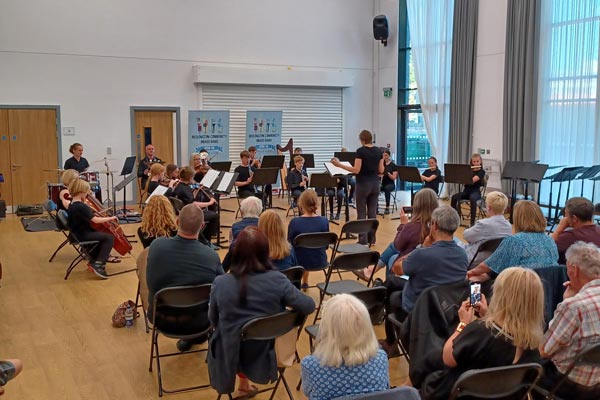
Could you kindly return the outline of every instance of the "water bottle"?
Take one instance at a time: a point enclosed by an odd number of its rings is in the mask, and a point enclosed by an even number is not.
[[[128,304],[125,313],[125,327],[128,328],[128,329],[133,327],[134,319],[133,310],[130,304]]]

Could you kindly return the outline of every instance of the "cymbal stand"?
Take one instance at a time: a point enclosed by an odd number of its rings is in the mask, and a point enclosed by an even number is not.
[[[101,171],[102,174],[103,172],[106,176],[106,200],[103,202],[107,203],[107,208],[110,208],[114,202],[114,199],[111,200],[111,193],[114,189],[114,177],[112,171],[111,172],[108,164],[106,156],[104,159],[105,171]]]

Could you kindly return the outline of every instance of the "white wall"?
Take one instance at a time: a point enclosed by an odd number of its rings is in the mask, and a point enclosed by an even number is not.
[[[181,106],[182,136],[187,134],[187,111],[198,107],[198,95],[191,67],[198,64],[230,65],[238,67],[289,66],[295,69],[341,69],[355,75],[353,86],[344,90],[344,143],[354,147],[358,131],[365,128],[385,131],[377,140],[395,137],[395,100],[387,102],[375,110],[372,104],[374,91],[383,99],[381,89],[373,86],[394,86],[397,46],[392,42],[379,54],[378,77],[374,79],[374,40],[371,32],[376,1],[382,10],[395,10],[389,17],[394,30],[397,19],[397,7],[392,0],[308,0],[231,0],[209,1],[185,0],[102,0],[30,0],[3,0],[0,14],[0,104],[60,104],[62,127],[75,127],[76,135],[62,137],[63,160],[67,158],[68,145],[76,140],[84,144],[86,158],[91,161],[104,157],[107,145],[113,148],[113,169],[120,169],[123,158],[131,153],[129,106]]]
[[[473,153],[479,148],[489,149],[491,153],[482,156],[486,159],[502,160],[503,109],[504,62],[507,7],[507,0],[480,0],[479,9],[476,78],[474,120]],[[496,188],[500,187],[499,175],[495,173],[490,176],[489,186]]]

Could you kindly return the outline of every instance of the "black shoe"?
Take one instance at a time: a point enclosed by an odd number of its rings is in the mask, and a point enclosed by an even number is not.
[[[108,279],[108,275],[105,269],[105,265],[102,263],[97,261],[90,264],[94,273],[103,279]]]
[[[179,351],[181,352],[185,352],[190,350],[193,344],[191,341],[186,341],[181,339],[177,341],[176,345]]]
[[[384,211],[384,213],[385,215],[390,214],[390,211],[388,207],[386,207]]]
[[[334,214],[330,214],[329,220],[334,220],[335,218],[334,219]]]
[[[340,218],[340,213],[337,213],[334,218],[334,220],[339,220]]]

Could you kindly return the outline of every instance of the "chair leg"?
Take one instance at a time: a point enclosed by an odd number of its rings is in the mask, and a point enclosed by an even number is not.
[[[80,255],[82,254],[78,254],[78,255],[70,264],[66,271],[66,273],[64,279],[65,280],[67,280],[69,276],[72,271],[80,262],[84,260],[84,258]]]
[[[152,372],[152,366],[154,355],[154,346],[155,342],[157,339],[157,335],[156,328],[153,327],[152,333],[151,348],[150,360],[149,367],[149,372]]]
[[[69,242],[68,238],[62,242],[54,252],[50,258],[48,262],[52,262],[54,258],[61,249],[68,244],[69,244]]]
[[[279,375],[277,380],[271,392],[271,394],[269,398],[269,400],[273,400],[274,397],[280,383],[282,379],[282,373],[280,368],[278,375]],[[291,399],[293,400],[293,398]]]
[[[283,373],[285,371],[282,371],[281,376],[281,378],[283,382],[287,392],[290,399],[290,400],[294,400],[294,398],[291,392],[291,390]]]
[[[296,391],[300,391],[302,383],[302,378],[301,376],[296,387]]]

